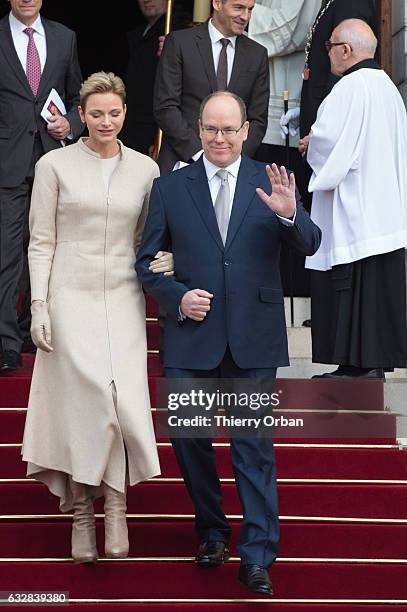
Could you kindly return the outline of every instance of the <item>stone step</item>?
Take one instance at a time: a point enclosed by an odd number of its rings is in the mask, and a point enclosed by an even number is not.
[[[311,319],[311,313],[310,298],[304,297],[294,297],[293,300],[294,322],[294,327],[301,327],[304,320]],[[289,297],[285,297],[284,300],[286,321],[287,323],[287,327],[291,326],[291,301]]]
[[[289,346],[290,366],[278,368],[278,376],[281,378],[310,378],[315,375],[336,370],[337,365],[323,364],[313,363],[311,359],[311,348],[306,345],[307,340],[305,335],[297,328],[288,329],[289,341]],[[407,369],[398,368],[391,372],[386,372],[386,380],[389,382],[398,382],[407,384]],[[405,386],[404,389],[400,388],[399,392],[404,394],[404,401],[407,409],[407,391]],[[303,356],[309,351],[309,355]]]
[[[306,327],[287,327],[287,332],[288,342],[290,361],[297,358],[306,359],[311,359],[312,353],[311,329]]]

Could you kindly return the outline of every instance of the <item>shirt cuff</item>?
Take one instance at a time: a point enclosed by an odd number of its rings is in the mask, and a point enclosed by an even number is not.
[[[178,311],[178,319],[177,317],[178,322],[182,322],[188,317],[182,312],[181,307],[182,306],[179,306]]]
[[[291,218],[286,218],[281,216],[276,213],[276,215],[280,222],[284,225],[288,227],[290,227],[294,226],[296,218],[296,212],[298,211],[295,211],[293,217]]]

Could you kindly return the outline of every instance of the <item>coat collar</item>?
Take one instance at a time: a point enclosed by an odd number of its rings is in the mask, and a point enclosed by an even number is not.
[[[211,197],[205,168],[201,157],[198,161],[190,165],[186,172],[186,186],[201,217],[212,237],[221,251],[226,253],[230,247],[238,231],[253,197],[256,195],[255,189],[259,183],[259,179],[255,179],[259,172],[254,162],[242,154],[242,158],[238,175],[237,180],[235,193],[225,246],[223,245],[218,226]]]
[[[210,83],[212,91],[216,91],[218,89],[212,50],[212,46],[208,30],[208,22],[195,27],[196,42],[204,67],[205,72]]]
[[[77,144],[80,150],[89,155],[96,158],[101,159],[101,158],[100,154],[88,147],[86,143],[88,139],[88,137],[82,137],[78,139]],[[120,140],[117,140],[119,146],[120,160],[121,162],[125,154],[125,148]]]
[[[371,69],[379,70],[381,69],[379,65],[374,58],[370,59],[363,60],[357,63],[352,66],[346,71],[344,72],[343,76],[346,76],[358,70],[366,68]]]
[[[148,40],[151,38],[155,38],[160,35],[164,33],[165,25],[165,13],[145,32],[148,25],[147,21],[142,24],[135,29],[129,32],[127,35],[128,40],[131,41],[137,42]]]

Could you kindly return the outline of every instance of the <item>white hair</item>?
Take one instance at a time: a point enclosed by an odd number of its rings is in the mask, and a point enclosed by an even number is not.
[[[352,48],[353,52],[374,57],[378,45],[378,41],[373,32],[367,24],[363,22],[358,24],[362,20],[352,19],[350,20],[346,20],[338,26],[339,31],[338,34],[343,42],[348,43]],[[359,27],[363,23],[365,27]]]

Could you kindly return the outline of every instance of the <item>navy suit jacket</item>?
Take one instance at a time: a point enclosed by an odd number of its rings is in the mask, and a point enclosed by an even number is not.
[[[255,187],[261,187],[270,194],[270,184],[263,164],[242,156],[226,243],[222,244],[202,158],[195,163],[169,175],[155,180],[150,199],[150,207],[136,265],[138,276],[144,287],[166,310],[164,367],[209,370],[220,364],[228,344],[235,363],[241,368],[267,368],[288,365],[288,355],[284,303],[279,270],[279,257],[281,240],[285,240],[302,254],[311,255],[319,248],[321,234],[318,227],[314,224],[298,199],[296,220],[293,227],[285,227],[256,194]],[[203,289],[212,293],[211,309],[204,321],[198,322],[188,319],[179,324],[178,310],[183,294],[191,289]],[[147,268],[157,251],[170,249],[174,252],[175,276],[151,273]]]

